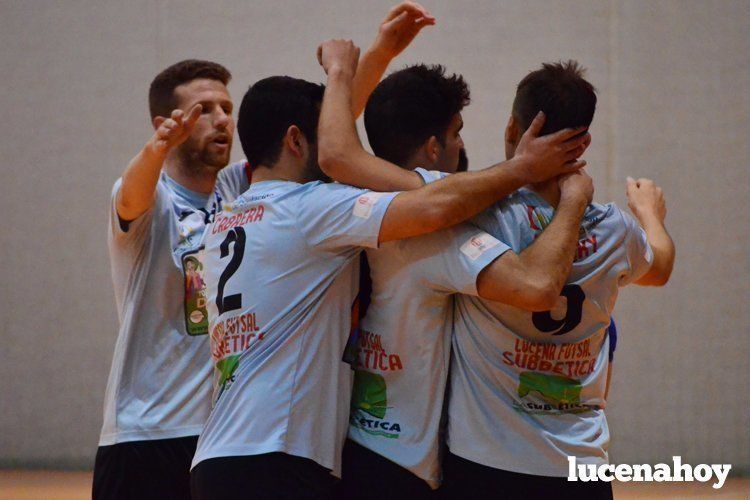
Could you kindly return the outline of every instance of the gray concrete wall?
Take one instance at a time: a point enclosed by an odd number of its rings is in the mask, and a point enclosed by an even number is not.
[[[613,462],[662,461],[679,454],[687,462],[730,463],[750,471],[750,435],[745,411],[750,405],[750,296],[748,292],[750,223],[743,215],[750,189],[746,174],[750,131],[750,4],[744,1],[453,1],[427,1],[439,24],[425,33],[393,67],[419,61],[445,63],[450,70],[463,73],[471,85],[474,102],[465,112],[465,139],[474,169],[502,159],[502,134],[517,81],[542,61],[576,58],[587,67],[601,99],[593,127],[594,142],[587,156],[600,200],[624,201],[624,176],[651,176],[663,185],[668,201],[668,223],[679,252],[673,279],[665,289],[629,289],[622,293],[616,312],[621,335],[609,408]],[[92,464],[101,420],[103,395],[117,329],[105,241],[108,200],[112,183],[150,134],[146,100],[148,83],[157,72],[179,59],[195,57],[217,60],[235,72],[230,90],[238,101],[250,82],[276,73],[323,80],[314,57],[316,45],[326,37],[350,37],[362,46],[369,43],[390,1],[128,1],[0,1],[0,111],[0,209],[3,215],[0,231],[0,465],[83,467]]]

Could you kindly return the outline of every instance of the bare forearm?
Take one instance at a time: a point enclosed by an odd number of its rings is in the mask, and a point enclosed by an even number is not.
[[[365,108],[370,95],[378,84],[382,76],[386,70],[391,60],[389,57],[371,47],[360,59],[353,82],[352,89],[351,106],[352,114],[355,119],[361,115]]]
[[[520,254],[520,258],[525,268],[537,277],[537,281],[544,282],[547,288],[554,291],[555,298],[560,293],[570,274],[578,243],[580,222],[587,205],[586,200],[579,198],[562,198],[551,223],[534,242]]]
[[[400,239],[419,235],[450,227],[472,217],[527,183],[527,165],[522,160],[512,159],[494,167],[478,172],[470,172],[455,174],[412,191],[401,193],[393,201],[386,214],[381,228],[380,237],[381,242]]]
[[[352,76],[341,70],[334,68],[329,71],[328,79],[318,125],[318,152],[321,165],[325,172],[330,175],[326,168],[331,164],[337,165],[344,155],[363,147],[358,137],[351,109],[352,87]]]
[[[321,113],[318,132],[319,164],[324,173],[338,182],[376,191],[396,191],[419,188],[424,184],[417,173],[405,170],[384,160],[377,158],[365,151],[359,139],[352,113],[352,81],[350,76],[336,71],[330,71]]]
[[[116,204],[118,216],[124,220],[134,220],[147,211],[153,203],[155,190],[165,158],[165,154],[156,151],[151,140],[144,147],[131,161],[122,175],[122,183],[117,195]]]
[[[527,184],[526,165],[522,160],[512,159],[484,170],[476,172],[468,172],[452,175],[436,182],[431,183],[423,188],[425,203],[437,209],[441,227],[448,227],[468,219]]]
[[[648,286],[662,286],[669,280],[673,268],[675,256],[675,246],[662,221],[655,217],[644,216],[639,221],[644,229],[650,246],[653,252],[653,264],[647,273],[636,284]]]

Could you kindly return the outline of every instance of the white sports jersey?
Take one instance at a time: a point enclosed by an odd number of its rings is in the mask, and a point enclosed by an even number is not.
[[[347,427],[352,371],[342,358],[351,323],[351,307],[358,291],[359,255],[362,247],[377,247],[381,221],[395,193],[375,193],[341,185],[316,182],[304,184],[282,181],[257,182],[218,215],[205,234],[206,274],[211,352],[215,365],[215,403],[198,443],[193,466],[209,458],[281,452],[308,458],[340,475],[340,458]]]
[[[449,229],[410,239],[385,243],[380,249],[367,251],[372,281],[371,302],[359,334],[349,434],[352,440],[400,465],[437,488],[440,482],[439,443],[440,422],[443,408],[453,322],[453,296],[457,293],[477,295],[476,280],[481,270],[510,248],[472,225],[462,224]]]
[[[457,296],[451,369],[448,444],[454,454],[484,465],[509,471],[546,476],[567,476],[567,456],[576,456],[579,463],[606,464],[609,434],[604,412],[609,346],[606,332],[620,287],[637,279],[649,269],[653,258],[645,234],[636,221],[613,204],[606,205],[592,204],[587,210],[582,223],[576,258],[568,281],[557,304],[551,311],[532,313],[506,305],[467,296]],[[496,213],[486,212],[473,219],[478,226],[509,245],[518,253],[530,245],[552,219],[554,209],[531,190],[522,189],[496,206]]]
[[[122,180],[115,183],[112,193],[108,239],[112,275],[120,327],[105,396],[104,419],[99,445],[104,446],[126,441],[164,439],[198,435],[209,412],[211,363],[208,351],[208,325],[205,304],[201,257],[198,248],[208,214],[204,208],[208,196],[187,190],[162,173],[156,187],[154,206],[123,229],[117,216],[115,201]]]
[[[233,163],[224,168],[218,173],[213,195],[208,205],[212,208],[212,212],[216,212],[221,210],[223,205],[228,205],[249,188],[252,174],[251,168],[246,160],[242,160]]]

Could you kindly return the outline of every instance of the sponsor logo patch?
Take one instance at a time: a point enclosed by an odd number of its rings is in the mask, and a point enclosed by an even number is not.
[[[470,238],[460,247],[460,251],[472,260],[475,260],[485,252],[499,244],[499,241],[490,235],[484,232],[479,232]]]
[[[361,195],[356,201],[353,210],[353,215],[363,219],[367,219],[371,216],[373,207],[377,202],[385,193],[368,192],[368,193]]]

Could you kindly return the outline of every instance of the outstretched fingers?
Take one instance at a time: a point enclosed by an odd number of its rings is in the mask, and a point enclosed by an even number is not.
[[[202,111],[202,104],[196,104],[189,110],[187,116],[183,119],[184,125],[187,129],[191,129],[195,124],[200,116]]]

